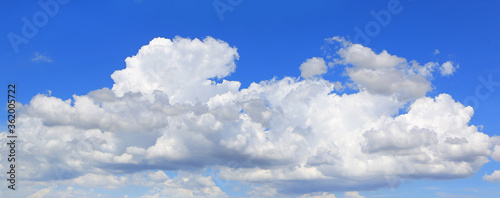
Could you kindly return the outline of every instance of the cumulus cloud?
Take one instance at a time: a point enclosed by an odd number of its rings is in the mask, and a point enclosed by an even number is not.
[[[141,48],[135,56],[127,58],[125,68],[113,73],[114,87],[95,90],[85,95],[75,95],[67,100],[38,93],[28,104],[20,105],[18,124],[24,146],[20,148],[25,158],[18,174],[27,181],[36,181],[61,185],[94,188],[120,189],[130,185],[139,185],[152,188],[144,197],[163,197],[167,195],[174,197],[226,197],[224,190],[232,180],[249,187],[248,195],[260,197],[294,196],[334,196],[330,194],[313,194],[315,192],[345,191],[398,186],[402,179],[447,179],[468,177],[476,173],[492,154],[490,137],[469,123],[474,111],[471,107],[466,107],[445,93],[432,97],[424,96],[431,88],[430,81],[437,63],[420,64],[390,54],[386,51],[377,54],[369,48],[337,38],[340,45],[335,62],[345,68],[349,81],[359,84],[359,91],[340,95],[334,92],[339,83],[319,78],[305,78],[321,74],[326,66],[323,59],[317,58],[308,59],[300,68],[304,78],[288,77],[252,83],[249,87],[240,89],[239,81],[228,81],[223,79],[235,70],[238,54],[236,49],[223,41],[208,37],[202,40],[177,37],[173,39],[157,38]],[[6,133],[0,133],[1,151],[6,152]],[[178,175],[172,178],[157,170],[177,171]],[[61,193],[48,189],[39,193]],[[202,173],[211,170],[209,176]],[[360,194],[346,193],[355,197]]]
[[[444,63],[443,63],[440,68],[441,75],[444,76],[448,76],[453,74],[459,66],[458,65],[454,66],[453,63],[454,62],[448,61]]]
[[[301,76],[305,78],[310,78],[312,77],[321,75],[327,72],[327,66],[323,58],[314,57],[309,59],[307,59],[304,63],[303,62],[299,68],[301,72]]]
[[[498,170],[494,171],[491,175],[487,175],[487,174],[483,176],[483,180],[491,182],[500,182],[500,170]]]
[[[126,69],[115,71],[111,76],[115,83],[112,89],[117,96],[122,96],[128,92],[133,92],[140,93],[151,98],[152,93],[156,90],[168,95],[171,102],[175,103],[182,102],[205,102],[212,96],[230,91],[235,92],[239,89],[240,83],[235,81],[227,81],[225,80],[221,83],[216,83],[213,78],[221,79],[234,71],[236,66],[235,61],[239,58],[236,48],[231,47],[225,42],[208,37],[202,41],[198,39],[190,39],[177,37],[173,40],[162,38],[155,38],[147,45],[142,47],[136,55],[125,60],[126,64]]]
[[[414,60],[408,61],[404,58],[389,54],[385,49],[378,54],[368,47],[363,46],[359,44],[354,44],[340,37],[333,37],[326,40],[330,43],[342,46],[334,53],[339,57],[334,59],[335,64],[347,66],[346,71],[348,77],[362,89],[374,94],[378,94],[392,96],[401,101],[413,100],[426,95],[426,93],[432,89],[431,82],[435,68],[440,64],[436,62],[429,62],[422,65]],[[449,65],[450,61],[442,64],[441,71],[443,75],[443,67],[446,75],[453,73],[455,67]]]
[[[492,158],[495,160],[500,162],[500,145],[496,144],[498,145],[495,145],[494,150],[492,154]]]
[[[327,40],[332,43],[338,43],[342,46],[336,53],[339,57],[334,61],[338,64],[352,66],[346,68],[347,74],[352,81],[358,84],[360,88],[374,94],[389,95],[394,96],[401,100],[415,99],[424,96],[431,88],[430,82],[423,76],[415,72],[405,59],[391,54],[384,50],[378,54],[369,48],[358,44],[354,44],[342,38],[336,37]]]
[[[490,138],[495,145],[492,152],[491,157],[496,161],[500,162],[500,139],[498,136]],[[500,182],[500,170],[496,170],[490,175],[486,174],[483,176],[483,180],[491,182]]]

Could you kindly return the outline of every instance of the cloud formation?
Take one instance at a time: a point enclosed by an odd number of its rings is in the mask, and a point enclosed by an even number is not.
[[[492,153],[490,137],[469,124],[474,110],[455,101],[450,95],[443,93],[435,97],[425,97],[426,93],[431,90],[431,80],[437,63],[420,64],[382,51],[378,54],[369,48],[335,37],[332,43],[340,46],[336,54],[335,63],[344,67],[349,80],[359,86],[359,91],[351,94],[334,93],[336,83],[320,78],[309,78],[328,72],[323,58],[309,58],[300,67],[302,78],[288,77],[253,83],[247,88],[240,88],[239,81],[228,81],[223,78],[234,72],[239,56],[236,49],[223,41],[208,37],[202,40],[177,37],[173,39],[156,38],[140,49],[136,56],[126,58],[126,67],[110,75],[115,83],[111,89],[104,88],[66,100],[42,94],[37,95],[20,109],[19,130],[25,146],[21,148],[24,158],[19,177],[29,181],[40,181],[48,183],[56,177],[59,185],[120,189],[128,185],[138,185],[152,188],[144,197],[198,197],[202,195],[210,197],[224,197],[228,181],[234,181],[253,189],[246,193],[252,196],[271,197],[290,195],[300,196],[317,192],[348,191],[398,186],[403,179],[448,179],[469,177],[478,171]],[[48,187],[33,193],[54,195],[61,192]],[[179,171],[178,175],[172,179],[159,170]],[[6,133],[2,133],[1,150],[6,151]],[[355,193],[349,193],[345,196],[362,197]],[[207,176],[201,173],[211,169],[211,174]],[[335,196],[330,194],[313,195],[318,196]],[[143,181],[139,185],[132,181]]]
[[[39,53],[40,52],[35,52],[34,57],[30,60],[33,62],[39,63],[42,62],[52,62],[52,59],[46,56]]]
[[[331,43],[341,45],[341,48],[335,53],[340,57],[335,59],[335,63],[346,66],[346,72],[351,81],[357,84],[359,88],[372,94],[376,94],[389,96],[393,96],[401,101],[413,100],[425,96],[426,93],[431,90],[431,84],[428,78],[432,70],[431,63],[421,66],[415,61],[408,62],[406,59],[390,54],[384,50],[378,54],[369,48],[358,44],[354,44],[339,37],[334,37],[326,40]]]
[[[500,170],[498,170],[494,171],[491,175],[487,175],[487,174],[483,176],[483,180],[491,182],[500,182]]]
[[[193,103],[198,102],[205,102],[214,95],[238,91],[240,83],[235,81],[227,81],[225,80],[221,83],[214,83],[213,78],[221,79],[234,71],[236,66],[235,62],[239,57],[236,48],[231,47],[225,42],[208,37],[202,41],[198,39],[190,39],[178,37],[172,40],[163,38],[155,38],[147,45],[142,47],[136,55],[125,60],[126,64],[126,69],[115,71],[111,76],[115,83],[112,89],[117,96],[123,96],[126,92],[140,93],[151,98],[154,91],[160,91],[169,96],[170,102],[175,103],[189,102]]]
[[[441,75],[446,76],[452,75],[456,70],[456,68],[460,67],[457,64],[455,67],[451,61],[446,61],[448,62],[443,63],[440,68],[441,74]]]
[[[327,66],[323,58],[314,57],[309,59],[307,59],[304,63],[303,62],[299,68],[301,72],[301,76],[304,78],[310,78],[312,77],[321,75],[327,72]]]

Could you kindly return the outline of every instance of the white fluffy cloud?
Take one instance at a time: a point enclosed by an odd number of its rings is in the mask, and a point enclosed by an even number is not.
[[[344,65],[351,82],[359,84],[360,90],[356,93],[340,95],[334,92],[338,83],[319,78],[302,78],[288,77],[253,83],[247,88],[239,89],[240,83],[236,81],[215,82],[214,78],[223,78],[235,70],[235,62],[239,56],[235,48],[224,42],[209,37],[203,40],[178,38],[172,39],[156,38],[140,49],[137,55],[126,59],[126,68],[115,72],[112,77],[115,82],[112,89],[104,88],[67,100],[40,94],[20,108],[19,129],[24,146],[19,149],[24,157],[19,176],[25,180],[52,183],[54,179],[61,185],[95,188],[121,189],[128,185],[140,185],[133,182],[142,180],[141,185],[153,188],[143,197],[197,197],[204,195],[211,197],[225,197],[224,189],[230,187],[229,182],[236,181],[253,189],[247,192],[250,196],[310,195],[314,192],[340,191],[398,186],[402,179],[445,179],[469,177],[478,171],[491,154],[492,144],[488,136],[469,123],[474,109],[462,105],[446,93],[433,97],[424,97],[431,87],[430,80],[437,63],[418,64],[385,52],[377,54],[369,48],[337,38],[341,46],[336,63]],[[304,77],[320,75],[326,66],[320,57],[307,60],[300,68]],[[173,178],[152,170],[167,170],[178,171],[179,175]],[[5,133],[1,133],[1,151],[6,152]],[[207,170],[213,171],[208,176],[200,173]],[[42,194],[53,189],[43,191],[31,192]]]
[[[142,47],[136,55],[125,60],[127,67],[122,70],[114,72],[111,76],[115,82],[112,89],[119,97],[128,92],[140,93],[150,97],[155,90],[161,91],[169,96],[170,102],[176,103],[181,102],[204,102],[212,96],[230,91],[235,92],[239,89],[240,83],[238,82],[225,80],[221,83],[216,83],[213,78],[221,79],[234,71],[236,66],[235,61],[239,58],[236,48],[231,47],[225,42],[208,37],[202,41],[198,39],[190,39],[177,37],[173,40],[162,38],[155,38],[147,45]]]
[[[322,58],[314,57],[310,59],[307,59],[304,63],[303,62],[299,68],[301,72],[301,76],[305,78],[310,78],[312,77],[321,75],[327,72],[327,66],[324,59]]]
[[[500,170],[498,170],[494,171],[491,175],[485,175],[483,176],[483,180],[491,182],[500,182]]]
[[[390,54],[385,50],[378,54],[377,54],[369,48],[358,44],[354,44],[339,38],[333,38],[332,41],[340,42],[345,46],[337,51],[337,53],[341,58],[336,62],[343,64],[349,64],[353,66],[346,69],[348,75],[352,81],[359,84],[361,88],[366,90],[371,93],[386,95],[393,95],[402,100],[415,99],[424,96],[431,88],[430,84],[425,77],[417,74],[410,69],[407,63],[406,59],[395,56]]]
[[[413,100],[423,96],[432,89],[431,82],[433,70],[439,65],[435,62],[428,62],[422,66],[416,60],[408,61],[404,58],[389,54],[385,49],[377,54],[372,49],[358,44],[354,44],[340,37],[334,37],[326,40],[332,43],[341,45],[340,49],[335,53],[340,57],[334,60],[335,64],[348,65],[346,69],[347,74],[352,81],[358,85],[360,89],[365,90],[371,93],[392,96],[402,101]],[[453,66],[449,67],[450,61],[442,64],[441,71],[443,75],[443,67],[447,76],[455,70]]]
[[[457,64],[455,67],[451,61],[446,61],[448,62],[443,63],[440,68],[441,75],[445,76],[452,75],[456,70],[456,68],[460,67]]]
[[[491,138],[492,141],[495,145],[492,152],[491,156],[495,161],[500,162],[500,137],[498,136],[496,136]],[[483,180],[491,182],[500,182],[500,170],[496,170],[490,175],[486,174],[483,176]]]
[[[494,151],[492,154],[492,158],[495,160],[500,162],[500,145],[496,145],[495,144]]]

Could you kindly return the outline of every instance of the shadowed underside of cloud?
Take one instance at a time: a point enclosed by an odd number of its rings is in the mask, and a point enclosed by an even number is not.
[[[150,187],[151,191],[143,197],[167,196],[178,197],[224,197],[230,180],[251,188],[246,192],[249,196],[266,197],[297,195],[331,197],[335,195],[321,192],[361,190],[398,186],[402,179],[448,179],[468,177],[477,172],[492,154],[493,143],[488,135],[478,131],[477,127],[469,124],[474,110],[457,102],[449,95],[444,93],[432,98],[424,96],[432,89],[431,81],[439,62],[422,64],[389,54],[386,50],[378,54],[367,47],[351,43],[339,37],[328,39],[329,43],[340,47],[331,61],[335,67],[344,67],[349,80],[360,91],[350,94],[334,93],[336,84],[320,77],[328,70],[324,58],[313,58],[304,62],[300,69],[306,79],[287,77],[254,83],[247,88],[240,88],[239,81],[228,81],[223,78],[235,71],[238,54],[236,49],[223,41],[208,37],[202,40],[177,37],[173,39],[156,38],[140,49],[136,56],[126,58],[126,68],[115,72],[111,76],[115,83],[111,89],[105,88],[68,100],[40,94],[22,107],[18,125],[23,145],[20,149],[23,157],[19,177],[36,187],[47,187],[31,193],[54,195],[68,191],[76,193],[74,189],[58,190],[49,184],[97,188],[119,189],[131,185]],[[179,175],[171,179],[158,169],[178,171]],[[445,63],[445,75],[454,71],[452,63]],[[2,132],[2,150],[6,151],[5,136]],[[493,157],[498,160],[500,149],[495,148]],[[487,180],[495,180],[498,176],[495,171]],[[408,111],[402,115],[399,111],[409,105]],[[359,194],[348,192],[349,196],[360,198]],[[201,173],[211,170],[210,176]],[[218,84],[213,78],[223,79]]]

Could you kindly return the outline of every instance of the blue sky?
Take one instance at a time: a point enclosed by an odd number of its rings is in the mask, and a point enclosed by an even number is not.
[[[337,1],[315,0],[306,2],[296,1],[264,1],[256,0],[174,1],[129,0],[125,1],[91,2],[70,1],[65,4],[57,3],[59,9],[43,23],[26,43],[13,44],[8,34],[23,36],[23,17],[32,22],[37,13],[45,12],[37,2],[3,2],[1,16],[3,20],[0,35],[5,35],[0,41],[0,63],[3,76],[0,81],[3,86],[13,82],[18,86],[17,101],[26,105],[22,115],[35,119],[45,114],[28,103],[38,94],[44,94],[48,97],[74,101],[73,95],[82,96],[105,87],[112,89],[119,81],[110,77],[114,72],[130,66],[124,60],[137,54],[141,48],[157,37],[173,39],[177,36],[190,39],[211,37],[227,43],[230,48],[237,48],[238,59],[234,61],[236,69],[223,78],[228,81],[237,81],[242,84],[236,91],[249,88],[251,83],[288,77],[299,78],[302,73],[299,67],[312,57],[318,57],[333,63],[336,58],[352,68],[357,68],[356,63],[348,60],[336,51],[343,43],[351,47],[358,43],[378,54],[386,50],[389,54],[404,58],[409,62],[414,59],[422,65],[429,62],[437,63],[432,77],[426,77],[432,88],[423,95],[433,98],[443,93],[448,94],[457,102],[474,107],[474,113],[469,124],[479,126],[479,131],[491,137],[500,135],[500,127],[497,116],[500,111],[500,68],[495,60],[500,49],[500,28],[498,23],[500,3],[496,1],[467,2],[402,0],[398,1]],[[500,169],[500,164],[489,155],[490,162],[482,164],[469,178],[446,179],[443,175],[435,176],[417,175],[403,181],[399,187],[384,186],[369,188],[362,184],[343,188],[314,188],[315,181],[311,183],[310,193],[321,192],[327,192],[339,197],[349,197],[344,191],[358,191],[360,195],[367,197],[445,197],[449,196],[486,197],[500,196],[499,183],[484,181],[483,176]],[[113,197],[123,197],[127,192],[129,197],[138,197],[147,193],[151,187],[127,184],[130,188],[119,187],[110,189],[94,187],[95,191]],[[355,80],[344,67],[335,65],[319,75],[321,79],[331,82],[354,82],[362,85],[367,81]],[[241,191],[225,187],[223,191],[230,197],[237,196],[249,197],[258,196],[249,193],[251,186],[260,184],[242,181],[232,181]],[[92,188],[82,185],[53,181],[41,186],[33,185],[28,193],[32,194],[52,183],[58,185],[55,189],[63,190],[70,186],[87,191]],[[456,70],[451,75],[439,75],[439,68],[448,60]],[[173,168],[169,170],[162,168],[143,169],[145,171],[164,170],[170,178],[174,178],[178,171],[192,171],[184,168]],[[387,24],[380,24],[372,13],[383,12],[391,14]],[[404,114],[407,107],[420,96],[410,100],[400,101],[399,112]],[[221,163],[213,162],[194,169],[207,175],[207,168]],[[336,94],[355,94],[364,88],[348,88]],[[326,39],[336,37],[346,38],[346,42],[329,43]],[[399,4],[397,13],[390,13],[391,2]],[[41,119],[44,126],[51,127],[58,123]],[[497,83],[487,88],[483,83],[489,79]],[[358,27],[368,39],[359,39]],[[306,193],[302,192],[282,195],[296,197]],[[117,156],[125,151],[108,151]],[[221,11],[215,4],[232,10]],[[365,84],[369,93],[373,95],[376,91],[370,92],[370,85]],[[165,93],[171,97],[170,88],[165,88]],[[273,186],[279,193],[281,184]],[[77,175],[85,175],[90,173],[79,171]],[[256,167],[265,168],[265,165],[256,163]],[[33,180],[48,180],[45,176]],[[87,131],[93,127],[82,127]],[[149,143],[154,144],[157,136]],[[112,172],[114,175],[127,173]],[[303,74],[299,81],[306,79]],[[51,188],[51,193],[58,192]],[[494,142],[489,149],[493,150]]]

